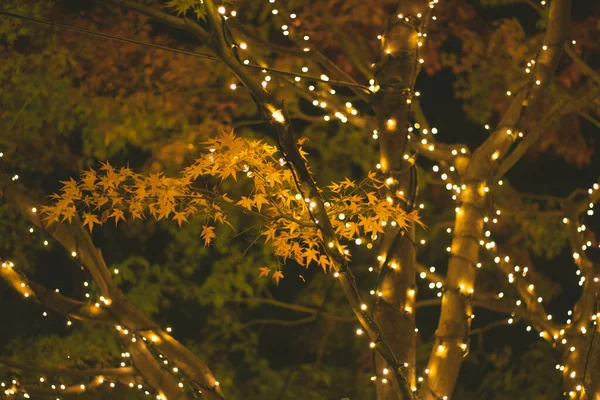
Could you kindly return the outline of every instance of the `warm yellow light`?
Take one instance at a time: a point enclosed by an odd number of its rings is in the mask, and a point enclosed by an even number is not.
[[[396,120],[394,119],[388,119],[386,122],[386,126],[388,130],[395,130],[397,125]]]
[[[442,344],[441,344],[437,347],[436,354],[440,356],[441,356],[445,355],[446,351],[446,347]]]
[[[282,110],[276,110],[272,112],[272,115],[275,120],[280,123],[284,123],[285,121],[285,119],[281,111]]]

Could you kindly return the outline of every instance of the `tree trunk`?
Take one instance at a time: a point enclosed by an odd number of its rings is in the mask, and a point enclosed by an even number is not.
[[[417,190],[416,173],[413,159],[405,157],[407,146],[407,130],[409,126],[410,105],[418,68],[419,33],[425,28],[416,14],[426,13],[427,3],[423,1],[407,1],[400,4],[391,17],[387,28],[382,37],[382,62],[377,66],[375,85],[379,87],[371,102],[377,118],[380,149],[380,167],[386,178],[386,184],[389,196],[397,201],[397,195],[403,196],[407,202],[406,209],[409,213],[414,205]],[[400,365],[405,365],[405,375],[411,389],[416,390],[416,328],[414,316],[414,302],[416,294],[416,251],[414,243],[414,226],[406,231],[390,225],[385,228],[384,237],[378,250],[379,274],[376,303],[373,318],[381,328],[381,334],[390,347]],[[398,400],[397,382],[389,378],[388,365],[381,356],[376,355],[375,361],[377,392],[378,400]]]

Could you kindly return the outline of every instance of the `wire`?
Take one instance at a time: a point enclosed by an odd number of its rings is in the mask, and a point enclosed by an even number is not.
[[[205,59],[213,61],[223,61],[218,57],[204,53],[199,53],[140,41],[133,39],[125,38],[87,29],[59,23],[53,21],[35,18],[12,13],[6,11],[0,10],[0,14],[7,17],[63,29],[73,31],[87,35],[116,41],[124,43],[131,43],[143,46]],[[249,68],[262,70],[281,75],[298,77],[339,86],[353,87],[357,87],[369,93],[371,92],[366,86],[350,82],[332,80],[308,75],[289,72],[253,64],[243,64]]]

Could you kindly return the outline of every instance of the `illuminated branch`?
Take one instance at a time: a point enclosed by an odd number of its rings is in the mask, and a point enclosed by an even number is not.
[[[451,396],[454,389],[466,350],[463,340],[469,336],[471,311],[472,305],[464,294],[462,288],[468,293],[473,290],[480,250],[479,239],[482,235],[484,226],[484,214],[488,204],[486,187],[502,159],[507,153],[517,136],[513,131],[518,127],[526,107],[540,91],[549,84],[556,68],[570,19],[571,0],[555,0],[551,2],[547,29],[544,39],[544,47],[538,56],[532,82],[517,94],[507,110],[497,128],[484,143],[475,150],[470,158],[466,157],[455,165],[461,179],[460,205],[456,210],[456,218],[451,247],[446,283],[446,287],[456,289],[444,291],[440,318],[435,336],[439,338],[439,346],[434,346],[428,365],[429,373],[422,386],[422,394],[425,400],[432,400],[445,396]],[[446,343],[443,338],[457,338]]]
[[[68,317],[80,320],[103,323],[110,323],[114,321],[105,308],[82,302],[69,298],[26,279],[15,270],[10,262],[3,262],[0,268],[0,276],[18,292],[26,298],[30,298],[38,303],[48,307],[61,314]]]
[[[421,133],[425,130],[432,133],[426,137],[423,135],[421,139],[415,138],[410,142],[412,147],[421,155],[433,161],[446,161],[453,164],[457,155],[452,152],[457,148],[466,148],[466,146],[462,144],[455,144],[451,145],[437,142],[434,139],[433,133],[430,126],[425,117],[418,98],[413,98],[411,103],[413,113],[415,118],[421,126]],[[423,142],[424,138],[427,142]]]
[[[521,319],[518,317],[516,317],[512,319],[507,319],[499,320],[492,322],[484,326],[477,328],[471,330],[470,333],[471,336],[478,335],[480,335],[497,327],[503,326],[510,325],[519,321]]]
[[[503,160],[500,164],[494,176],[493,180],[498,181],[519,161],[530,147],[535,144],[542,134],[544,133],[563,116],[586,106],[591,101],[595,100],[600,93],[600,87],[596,86],[588,93],[572,101],[563,100],[556,103],[553,107],[541,120],[532,131],[528,132],[519,144]]]
[[[575,307],[571,325],[569,331],[580,332],[582,328],[587,326],[591,318],[595,313],[595,305],[598,292],[598,271],[595,270],[593,262],[588,258],[583,250],[584,246],[584,242],[577,231],[578,225],[578,217],[573,213],[567,225],[568,239],[575,262],[580,269],[585,280],[582,294]]]
[[[100,322],[127,327],[132,332],[151,331],[153,336],[161,339],[156,346],[191,379],[204,388],[205,398],[212,400],[222,399],[221,390],[207,365],[167,333],[159,329],[157,325],[134,306],[114,283],[99,249],[95,248],[90,236],[81,225],[81,221],[75,217],[72,224],[54,224],[48,228],[41,222],[37,209],[43,203],[34,201],[23,192],[4,174],[0,174],[0,192],[10,205],[17,210],[33,224],[47,231],[68,250],[74,252],[92,276],[96,284],[107,292],[106,298],[107,304],[98,310],[102,316],[110,314],[112,321],[107,317],[93,319]],[[168,398],[180,398],[182,391],[171,375],[165,372],[146,346],[142,341],[134,341],[129,338],[127,344],[131,355],[135,354],[134,361],[136,367],[147,382],[158,392],[169,393]],[[58,307],[57,311],[69,304],[77,305],[82,317],[92,314],[92,309],[78,302],[70,303],[63,296],[52,295],[38,285],[32,285],[32,290],[43,298],[45,305]],[[11,275],[7,268],[0,268],[0,272],[14,281],[19,275],[14,272]],[[21,285],[22,277],[15,289],[24,289]]]
[[[580,215],[588,208],[600,200],[600,189],[597,184],[587,193],[586,198],[581,202],[575,202],[574,198],[579,194],[574,192],[565,205],[568,238],[574,261],[582,273],[583,291],[573,310],[572,320],[565,333],[566,342],[563,354],[565,361],[563,376],[567,386],[571,388],[571,398],[580,393],[579,399],[594,399],[600,396],[600,388],[593,377],[594,373],[600,365],[600,345],[597,338],[599,329],[598,318],[600,314],[600,307],[599,268],[588,258],[585,252],[586,247],[581,235],[583,226],[579,222]]]
[[[532,75],[532,82],[527,86],[517,93],[496,129],[484,143],[474,152],[471,164],[475,166],[464,178],[471,179],[470,175],[479,176],[488,176],[497,168],[497,164],[505,155],[517,136],[513,130],[517,129],[525,113],[526,107],[530,107],[533,100],[537,100],[538,96],[551,82],[559,60],[565,40],[570,19],[571,0],[556,0],[551,3],[547,28],[543,41],[543,48],[538,55]]]
[[[359,84],[349,75],[339,67],[320,51],[317,49],[311,48],[307,55],[324,68],[332,73],[341,77],[347,81],[352,83],[357,87],[362,86],[365,90],[367,88]],[[363,100],[368,101],[366,94],[369,91],[361,90],[357,90],[353,87],[351,87],[356,95]],[[285,2],[281,2],[279,7],[285,16],[289,18],[290,13],[285,4]],[[291,34],[291,38],[299,47],[304,45]],[[330,20],[329,27],[333,26]],[[303,51],[305,58],[307,52]]]
[[[108,298],[112,298],[111,294],[117,290],[116,286],[111,279],[110,274],[103,258],[100,252],[93,244],[89,235],[81,225],[79,219],[75,216],[73,225],[55,224],[47,228],[42,221],[40,214],[33,211],[40,207],[43,203],[32,199],[10,182],[11,178],[7,175],[0,172],[0,193],[12,207],[16,209],[27,219],[34,225],[45,231],[53,237],[67,250],[79,259],[84,264],[98,286],[101,294]]]
[[[96,378],[92,380],[85,384],[77,384],[66,386],[62,385],[58,386],[54,389],[50,387],[31,386],[23,388],[18,391],[29,394],[46,395],[56,396],[65,395],[79,395],[98,388],[104,383],[103,379]]]
[[[403,373],[401,365],[381,335],[379,326],[370,317],[366,310],[366,306],[361,300],[354,276],[348,266],[341,247],[325,208],[324,202],[303,158],[300,154],[282,103],[256,81],[237,60],[226,41],[221,28],[223,21],[213,0],[204,1],[211,30],[210,43],[213,49],[244,85],[252,95],[267,119],[287,162],[292,166],[299,185],[299,189],[305,197],[316,204],[312,211],[316,223],[322,232],[324,241],[331,252],[330,256],[334,259],[334,268],[339,275],[339,281],[354,313],[376,349],[382,354],[388,364],[395,373],[399,380],[403,380]]]
[[[509,280],[515,287],[519,296],[523,301],[529,312],[535,315],[539,315],[547,318],[547,314],[541,302],[541,298],[536,295],[534,289],[534,285],[529,283],[522,277],[520,273],[515,273],[512,264],[502,261],[496,264],[502,272],[509,278]],[[557,332],[549,332],[553,334]]]
[[[386,187],[389,195],[399,192],[408,200],[405,209],[410,212],[414,206],[417,190],[416,167],[408,154],[409,144],[407,133],[415,82],[419,71],[419,49],[422,44],[423,25],[419,19],[423,15],[428,16],[428,3],[421,0],[398,2],[381,37],[381,60],[376,69],[371,104],[377,120],[380,154],[380,170],[386,177]],[[374,317],[397,357],[408,364],[407,383],[399,382],[401,388],[408,386],[410,391],[402,390],[402,399],[411,399],[416,388],[416,341],[414,308],[417,266],[414,240],[415,224],[406,232],[394,226],[387,226],[377,251],[379,276],[377,289],[381,294],[377,299]],[[396,399],[396,384],[389,385],[383,380],[377,380],[377,393],[380,400]],[[387,366],[378,356],[375,360],[377,374]]]
[[[553,344],[554,335],[559,332],[562,326],[555,323],[547,318],[547,313],[541,313],[534,309],[518,306],[513,302],[506,299],[501,299],[496,295],[489,293],[474,295],[473,306],[483,308],[492,311],[509,314],[512,316],[528,321],[542,332],[548,332],[542,337]]]
[[[137,373],[133,367],[106,368],[86,369],[60,368],[48,368],[37,366],[33,366],[15,361],[5,357],[0,357],[0,363],[14,369],[39,375],[50,376],[69,376],[83,378],[88,378],[109,377],[114,378],[133,377],[137,376]]]
[[[156,391],[162,398],[171,399],[188,399],[189,397],[183,392],[178,383],[173,376],[158,363],[148,348],[147,344],[142,340],[138,340],[134,341],[128,338],[123,338],[123,341],[131,355],[132,362],[143,377],[146,383]]]
[[[430,137],[425,143],[417,138],[411,142],[411,146],[415,149],[416,152],[425,157],[433,161],[446,161],[452,163],[456,157],[453,153],[457,147],[455,145],[451,145],[440,143],[433,141]]]
[[[439,283],[437,282],[444,284],[444,277],[434,272],[431,272],[428,268],[421,264],[417,264],[417,271],[421,278],[429,281],[435,283]]]
[[[490,293],[475,293],[471,301],[473,307],[510,315],[514,321],[506,323],[510,324],[515,323],[517,319],[525,320],[540,329],[550,332],[559,332],[562,326],[558,325],[537,313],[534,313],[523,307],[516,306],[516,304],[506,299],[501,299],[497,295]],[[421,308],[434,306],[438,306],[442,303],[442,299],[438,298],[431,298],[433,299],[420,300],[415,303],[416,309]],[[544,339],[554,344],[553,336],[549,335],[544,335]]]

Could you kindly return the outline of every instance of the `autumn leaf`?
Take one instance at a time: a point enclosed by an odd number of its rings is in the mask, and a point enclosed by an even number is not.
[[[313,249],[311,248],[307,248],[303,254],[303,255],[306,259],[306,266],[308,266],[312,260],[317,261],[318,261],[317,256],[317,252]]]
[[[239,205],[248,210],[251,210],[252,206],[253,205],[252,200],[245,196],[242,196],[241,199],[235,204]]]
[[[173,217],[174,218],[172,219],[177,221],[179,226],[181,227],[182,222],[187,222],[187,218],[184,212],[175,212]]]
[[[326,274],[327,271],[327,267],[332,264],[331,263],[327,256],[323,255],[320,255],[318,262],[318,263]]]
[[[279,284],[279,280],[282,278],[284,278],[284,276],[280,270],[279,270],[275,272],[274,273],[272,277],[275,281],[277,285]]]
[[[89,171],[85,171],[83,174],[82,180],[82,188],[85,190],[93,191],[95,188],[96,174],[94,170],[90,169]]]
[[[201,237],[203,237],[205,241],[205,246],[209,246],[212,240],[212,239],[216,237],[216,235],[214,232],[215,227],[207,226],[203,226],[203,229],[201,233]]]
[[[346,179],[340,183],[341,186],[345,188],[351,188],[355,187],[355,185],[354,181],[350,181],[348,178],[344,178]]]
[[[123,211],[120,209],[114,209],[112,213],[109,216],[109,218],[112,217],[115,219],[115,225],[117,225],[120,218],[121,219],[125,221],[125,219]]]
[[[259,276],[258,276],[259,278],[264,276],[268,276],[270,269],[268,267],[264,266],[259,268],[260,272]]]
[[[82,225],[84,226],[88,225],[90,232],[92,231],[94,223],[100,224],[100,222],[96,215],[88,213],[84,213],[83,218],[84,220]]]
[[[227,193],[225,193],[221,195],[221,198],[225,201],[229,203],[233,203],[235,201],[233,200],[232,199],[228,197]]]
[[[254,196],[254,202],[259,212],[260,212],[263,204],[268,204],[268,200],[266,199],[265,195],[261,194],[258,194]]]
[[[261,234],[266,236],[265,242],[267,242],[274,239],[276,235],[276,227],[272,225],[271,225]]]

